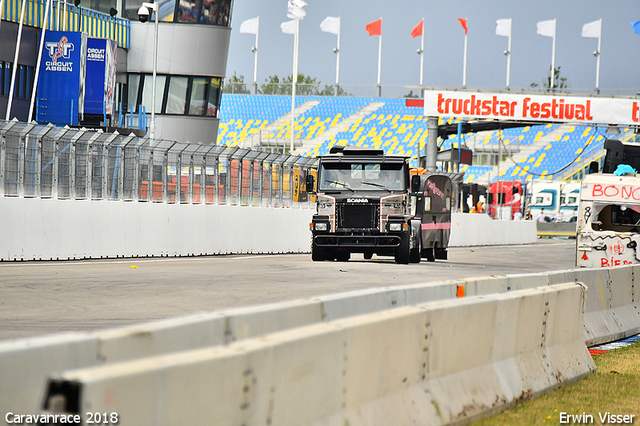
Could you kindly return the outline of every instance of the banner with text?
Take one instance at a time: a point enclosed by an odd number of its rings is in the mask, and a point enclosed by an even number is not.
[[[640,101],[626,98],[581,97],[556,95],[513,94],[499,93],[481,93],[448,91],[424,90],[424,116],[433,116],[481,118],[499,120],[512,120],[558,122],[569,122],[595,124],[613,124],[636,125],[640,124]]]
[[[47,123],[77,125],[84,110],[86,50],[86,34],[80,32],[64,31],[46,31],[45,35],[37,89],[38,102],[36,112],[36,120],[40,123]]]

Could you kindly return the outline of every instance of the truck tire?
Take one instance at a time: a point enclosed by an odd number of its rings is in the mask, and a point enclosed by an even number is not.
[[[410,264],[410,233],[403,233],[401,237],[400,245],[396,248],[395,255],[395,262],[399,264]]]
[[[410,250],[410,263],[420,263],[421,259],[422,249],[421,235],[418,236],[417,246]]]
[[[431,262],[435,261],[434,248],[427,248],[423,250],[423,257],[427,259],[427,261]]]
[[[436,248],[435,251],[435,258],[439,260],[447,260],[448,256],[447,252],[447,248]]]
[[[319,247],[314,243],[312,243],[312,261],[323,261],[327,260],[325,249],[321,247]]]
[[[350,257],[350,252],[346,251],[343,251],[339,250],[336,254],[335,258],[336,258],[337,261],[344,262],[349,261]]]

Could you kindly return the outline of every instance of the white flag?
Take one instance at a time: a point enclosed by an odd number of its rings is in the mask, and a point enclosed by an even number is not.
[[[259,17],[254,17],[256,18],[248,19],[241,23],[240,29],[240,33],[255,34],[257,34],[258,30],[259,22]]]
[[[582,30],[581,36],[589,38],[601,38],[601,18],[600,20],[594,21],[583,25]]]
[[[302,8],[308,4],[302,0],[288,0],[287,17],[291,19],[297,19],[302,20],[306,15],[306,11]]]
[[[295,34],[296,23],[295,18],[294,20],[288,21],[281,23],[281,29],[283,33],[292,35]]]
[[[340,18],[338,17],[326,17],[321,23],[320,25],[321,31],[330,33],[334,34],[338,34],[340,30]]]
[[[537,23],[537,34],[548,37],[555,37],[556,29],[556,21],[554,20],[549,20],[547,21],[541,21]]]
[[[508,19],[501,19],[497,20],[496,35],[509,37],[510,35],[511,37],[511,20],[510,18]]]

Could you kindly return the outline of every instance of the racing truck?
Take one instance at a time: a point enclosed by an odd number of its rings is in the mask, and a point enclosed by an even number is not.
[[[640,144],[627,144],[617,140],[610,139],[605,141],[604,147],[606,152],[602,173],[597,173],[598,163],[593,161],[591,168],[592,174],[585,176],[581,183],[580,198],[577,223],[576,254],[576,265],[583,267],[608,267],[640,263],[640,177],[636,173],[640,168]]]
[[[313,261],[339,260],[348,261],[352,253],[363,253],[364,259],[371,259],[374,253],[378,256],[393,256],[399,264],[419,263],[423,257],[430,261],[447,258],[447,249],[451,227],[452,183],[447,175],[439,173],[427,173],[422,170],[411,169],[408,157],[384,154],[384,150],[353,147],[334,146],[328,154],[318,157],[317,183],[313,175],[308,175],[306,181],[306,191],[316,195],[316,212],[313,216],[310,228],[312,234],[311,249]]]

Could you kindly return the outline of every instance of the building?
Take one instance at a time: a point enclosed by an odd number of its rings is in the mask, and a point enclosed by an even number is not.
[[[155,115],[155,138],[206,143],[216,143],[219,123],[218,114],[227,61],[233,0],[171,0],[159,3],[158,40]],[[117,45],[117,61],[114,91],[114,111],[104,120],[92,120],[81,115],[80,125],[93,126],[149,129],[152,106],[152,97],[155,25],[154,17],[145,23],[139,22],[137,12],[143,1],[109,0],[92,0],[87,6],[76,0],[71,4],[53,3],[45,31],[63,30],[86,33],[88,37],[114,40]],[[31,93],[33,89],[41,34],[47,2],[43,0],[27,0],[16,71],[10,118],[28,121]],[[22,4],[21,0],[5,0],[2,4],[2,21],[0,31],[0,116],[6,117]],[[34,111],[43,105],[47,100],[36,95]],[[43,59],[48,52],[44,48]]]

